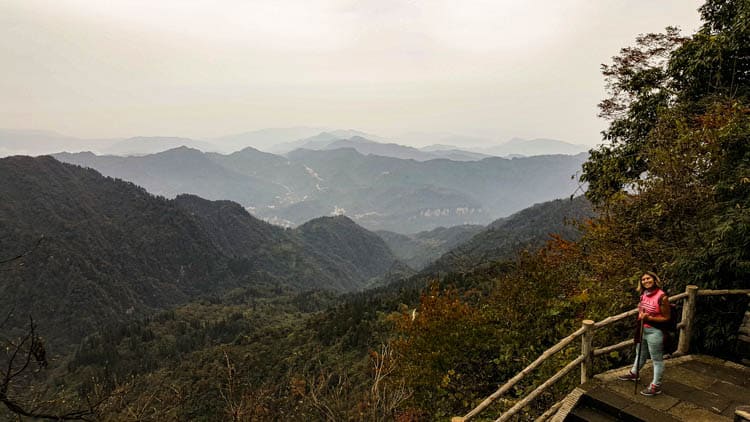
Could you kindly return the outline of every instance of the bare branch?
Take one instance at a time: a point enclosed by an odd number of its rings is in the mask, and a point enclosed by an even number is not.
[[[42,338],[38,335],[35,322],[30,315],[28,330],[16,341],[5,341],[6,351],[5,356],[7,360],[0,371],[0,402],[12,413],[20,417],[60,421],[67,420],[79,420],[86,421],[95,419],[96,409],[104,403],[107,397],[100,397],[99,402],[89,400],[89,405],[76,409],[68,409],[57,411],[44,410],[52,405],[60,404],[55,400],[42,402],[44,406],[39,406],[38,400],[41,396],[38,390],[34,393],[31,377],[38,372],[31,369],[34,359],[42,369],[47,366],[46,355]],[[21,395],[17,396],[12,392],[21,391]],[[4,321],[9,320],[9,316]]]
[[[41,243],[45,238],[43,234],[37,241],[34,245],[33,247],[22,253],[16,256],[9,258],[1,260],[0,259],[0,264],[4,264],[12,262],[21,259],[27,255],[31,253],[37,249]]]

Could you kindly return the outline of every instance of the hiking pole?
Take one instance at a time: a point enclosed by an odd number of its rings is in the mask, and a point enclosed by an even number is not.
[[[639,374],[641,365],[640,364],[642,349],[643,338],[644,322],[644,318],[640,318],[639,329],[637,337],[638,337],[638,342],[636,360],[635,385],[634,390],[634,394],[638,394],[638,388]]]

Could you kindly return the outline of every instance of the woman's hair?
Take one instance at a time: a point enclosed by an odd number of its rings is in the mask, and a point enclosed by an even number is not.
[[[642,279],[643,275],[648,275],[652,277],[654,281],[654,283],[658,288],[662,288],[662,283],[659,277],[655,272],[650,271],[646,271],[642,273],[642,274],[639,278],[636,290],[640,293],[644,290],[641,279]]]

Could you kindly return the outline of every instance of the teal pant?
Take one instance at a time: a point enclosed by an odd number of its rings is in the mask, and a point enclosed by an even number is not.
[[[648,357],[651,357],[653,364],[653,377],[652,384],[660,386],[664,369],[663,352],[663,342],[664,338],[661,330],[651,327],[644,327],[643,338],[643,343],[640,347],[636,344],[636,358],[631,372],[636,374],[645,363]],[[637,353],[639,348],[642,349],[642,354]]]

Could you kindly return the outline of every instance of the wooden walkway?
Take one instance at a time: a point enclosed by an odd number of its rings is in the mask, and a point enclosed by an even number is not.
[[[588,420],[595,421],[625,420],[630,421],[668,421],[733,420],[750,421],[750,362],[743,360],[745,366],[705,356],[689,356],[697,299],[701,296],[719,296],[750,295],[750,289],[702,290],[696,285],[688,285],[685,292],[670,297],[670,303],[684,301],[679,325],[679,339],[676,355],[683,357],[667,361],[668,372],[663,381],[665,393],[656,397],[646,397],[633,393],[633,384],[619,382],[616,378],[628,368],[594,376],[594,358],[618,350],[633,347],[633,339],[628,339],[616,344],[594,349],[594,336],[598,329],[637,315],[637,308],[597,321],[583,320],[580,328],[545,351],[536,359],[463,416],[452,417],[451,422],[465,422],[475,417],[548,359],[581,337],[581,354],[504,412],[495,422],[507,422],[556,382],[580,365],[582,385],[546,411],[536,421]],[[749,308],[738,337],[740,345],[750,345]],[[643,375],[646,380],[652,375],[648,366]],[[740,356],[748,357],[740,350]]]
[[[688,355],[666,361],[666,367],[662,384],[663,394],[649,397],[634,393],[633,382],[617,380],[617,376],[625,374],[630,368],[622,368],[594,376],[591,380],[576,389],[563,404],[557,413],[548,420],[553,421],[616,421],[620,420],[674,422],[679,421],[733,421],[737,407],[750,405],[750,367],[712,357],[699,355]],[[649,362],[642,371],[639,392],[651,381],[652,370]]]

